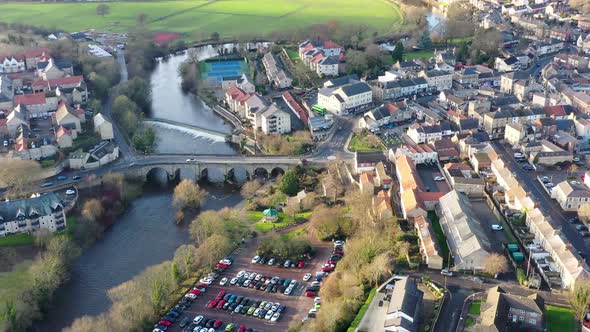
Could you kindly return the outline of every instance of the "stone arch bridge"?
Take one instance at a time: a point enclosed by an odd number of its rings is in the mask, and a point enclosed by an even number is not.
[[[146,158],[137,160],[132,163],[122,171],[128,176],[136,179],[144,180],[159,173],[165,173],[169,181],[185,179],[190,179],[195,181],[202,180],[207,180],[211,182],[222,182],[229,180],[240,182],[255,177],[274,177],[296,166],[301,164],[301,159],[292,157],[274,157],[266,156],[262,157],[230,156],[151,156]]]

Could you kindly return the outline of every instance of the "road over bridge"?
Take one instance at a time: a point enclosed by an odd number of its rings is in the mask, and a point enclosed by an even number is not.
[[[220,182],[240,176],[243,179],[249,179],[255,176],[268,177],[274,177],[302,163],[301,159],[296,157],[278,156],[220,156],[212,155],[208,156],[180,155],[155,155],[141,158],[127,164],[123,164],[112,170],[122,172],[131,177],[139,179],[145,179],[153,175],[157,172],[164,172],[169,180],[189,178],[195,181],[205,179],[214,182]]]

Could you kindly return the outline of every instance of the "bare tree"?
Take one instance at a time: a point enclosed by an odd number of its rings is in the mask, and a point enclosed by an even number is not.
[[[588,310],[590,303],[590,280],[585,278],[576,281],[575,286],[571,290],[568,297],[569,302],[572,307],[575,311],[576,317],[579,321],[583,320],[585,315]]]
[[[98,220],[102,217],[104,213],[104,209],[101,201],[97,199],[90,199],[84,203],[82,211],[82,216],[86,219],[90,221],[95,222]]]
[[[260,189],[261,185],[260,181],[259,181],[255,179],[245,182],[242,186],[240,193],[244,198],[250,198]]]
[[[191,208],[199,208],[206,196],[206,191],[201,189],[198,184],[193,181],[186,179],[180,182],[174,189],[174,205],[180,209]]]
[[[483,262],[484,266],[484,271],[494,276],[500,273],[508,272],[509,268],[508,262],[505,256],[497,253],[492,253],[486,257]]]
[[[0,187],[7,187],[10,193],[14,195],[20,195],[28,184],[39,179],[41,175],[41,166],[35,161],[6,158],[0,158]]]
[[[104,4],[100,4],[96,7],[96,11],[97,15],[102,16],[108,15],[110,12],[110,8],[108,5]]]

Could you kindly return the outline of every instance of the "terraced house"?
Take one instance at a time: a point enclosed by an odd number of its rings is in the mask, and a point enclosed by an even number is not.
[[[64,209],[57,195],[53,193],[47,193],[42,195],[24,199],[12,200],[0,202],[0,236],[19,233],[29,233],[41,229],[47,229],[52,232],[61,231],[65,230],[66,226],[66,221]]]

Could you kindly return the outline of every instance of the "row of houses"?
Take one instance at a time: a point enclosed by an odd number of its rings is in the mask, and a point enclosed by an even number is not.
[[[298,53],[301,61],[320,77],[329,76],[339,76],[339,67],[340,61],[343,57],[343,48],[339,45],[329,40],[323,42],[306,40],[298,45]]]

